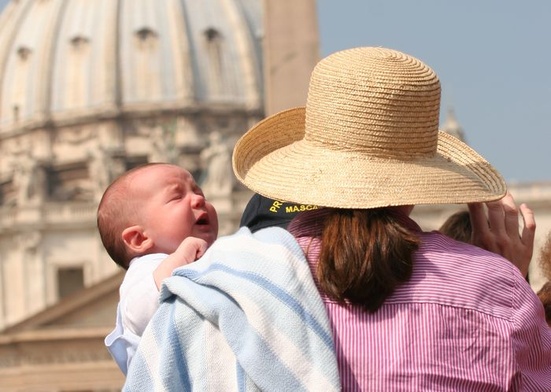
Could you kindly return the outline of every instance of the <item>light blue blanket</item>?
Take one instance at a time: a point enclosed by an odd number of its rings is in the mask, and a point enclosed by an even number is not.
[[[326,312],[301,249],[289,232],[279,228],[269,228],[253,233],[243,227],[236,234],[219,238],[199,261],[176,270],[173,276],[165,280],[161,293],[161,306],[146,329],[128,372],[124,391],[334,391],[341,390],[332,336]]]

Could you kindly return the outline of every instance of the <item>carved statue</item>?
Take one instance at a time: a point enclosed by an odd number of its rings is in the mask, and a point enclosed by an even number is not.
[[[177,154],[175,144],[175,136],[176,124],[164,124],[162,125],[155,125],[148,131],[151,142],[151,151],[148,158],[148,162],[158,162],[175,163],[177,160]]]
[[[224,142],[220,133],[215,131],[209,135],[210,142],[209,146],[202,151],[200,156],[205,168],[201,184],[203,191],[209,196],[222,196],[229,195],[232,190],[234,182],[231,160],[231,150]]]
[[[160,125],[156,125],[151,129],[150,134],[151,143],[152,149],[148,159],[150,163],[151,162],[167,162],[167,157],[169,148],[167,139],[164,130]]]
[[[40,202],[43,201],[46,190],[46,175],[44,170],[28,150],[22,153],[16,160],[14,164],[13,181],[14,188],[16,192],[16,203],[18,206],[22,206]]]
[[[92,186],[93,193],[96,200],[99,200],[110,183],[113,177],[111,157],[106,149],[100,145],[98,145],[90,151],[90,159],[88,168],[89,170],[89,176],[93,185]]]

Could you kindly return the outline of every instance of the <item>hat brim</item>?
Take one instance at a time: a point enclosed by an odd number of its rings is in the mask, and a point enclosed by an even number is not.
[[[332,149],[322,147],[311,141],[305,140],[305,107],[300,107],[283,111],[265,119],[249,130],[236,144],[233,155],[233,166],[236,177],[248,188],[267,197],[292,202],[339,208],[373,208],[390,206],[426,204],[448,204],[492,201],[502,198],[506,192],[506,184],[501,175],[479,154],[460,140],[444,132],[439,131],[437,152],[432,156],[408,160],[384,159],[350,151],[344,152],[336,146]]]

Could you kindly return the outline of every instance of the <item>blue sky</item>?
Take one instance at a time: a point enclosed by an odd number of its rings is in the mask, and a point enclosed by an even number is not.
[[[551,75],[551,0],[483,0],[445,1],[439,0],[318,0],[319,23],[322,55],[357,46],[385,46],[403,51],[421,59],[436,71],[442,81],[442,115],[451,105],[466,134],[467,142],[494,165],[508,181],[551,181]]]
[[[551,49],[551,0],[465,0],[461,1],[439,0],[318,0],[319,23],[322,55],[357,46],[384,46],[404,51],[424,61],[438,73],[442,83],[442,112],[453,106],[458,120],[463,127],[469,144],[485,157],[510,181],[551,181],[550,155],[548,151],[551,144]],[[8,0],[0,0],[1,8]]]

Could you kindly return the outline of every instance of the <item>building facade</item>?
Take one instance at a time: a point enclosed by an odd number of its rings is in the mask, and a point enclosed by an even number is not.
[[[0,15],[0,217],[0,389],[11,391],[116,391],[122,386],[123,377],[103,345],[103,339],[113,326],[122,273],[104,251],[97,233],[95,218],[97,204],[106,186],[120,173],[146,162],[173,162],[191,171],[218,212],[221,236],[235,230],[251,193],[234,180],[230,156],[237,138],[266,115],[265,73],[268,68],[277,82],[269,84],[271,101],[281,105],[297,106],[305,103],[308,75],[318,59],[315,0],[302,1],[299,12],[285,13],[294,6],[294,1],[223,0],[11,0]],[[264,27],[284,41],[267,43]],[[266,45],[273,56],[265,57]]]
[[[192,171],[219,213],[220,235],[234,231],[251,193],[235,182],[229,161],[234,143],[249,127],[270,113],[305,104],[309,75],[320,55],[315,0],[67,0],[11,0],[0,15],[0,390],[56,392],[117,391],[125,380],[102,343],[113,325],[122,273],[103,250],[96,228],[95,215],[101,193],[116,175],[145,162],[174,162]],[[551,230],[551,184],[509,184],[518,201],[527,202],[535,210],[539,225],[536,246],[540,246],[547,231]],[[460,206],[418,206],[413,213],[425,229],[435,229]],[[465,135],[454,116],[448,116],[444,128],[461,138]],[[544,281],[534,264],[534,284],[536,288]]]
[[[261,3],[255,0],[207,1],[199,5],[197,1],[22,0],[9,2],[0,19],[0,197],[0,328],[7,327],[53,304],[72,291],[98,283],[117,272],[104,253],[95,228],[95,209],[104,190],[114,177],[128,169],[147,162],[174,162],[186,168],[205,186],[204,192],[219,210],[222,234],[232,231],[237,225],[246,197],[239,198],[241,188],[233,180],[232,166],[221,167],[220,162],[230,162],[232,146],[245,130],[264,116],[261,35],[262,18]]]

